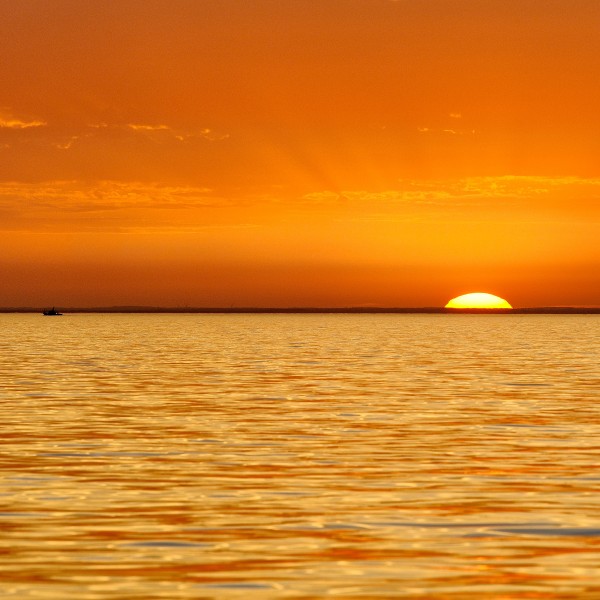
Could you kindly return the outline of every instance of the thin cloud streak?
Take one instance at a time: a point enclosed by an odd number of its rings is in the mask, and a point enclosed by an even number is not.
[[[168,207],[174,210],[207,205],[240,206],[290,204],[303,205],[336,204],[342,206],[348,203],[361,202],[367,205],[371,203],[438,203],[442,205],[462,200],[477,201],[534,200],[544,196],[570,194],[575,201],[579,198],[600,199],[600,178],[525,176],[501,176],[497,177],[473,177],[458,179],[420,180],[400,180],[396,189],[382,190],[324,190],[311,192],[292,199],[273,190],[256,193],[240,194],[234,198],[208,186],[169,185],[155,182],[105,180],[90,182],[75,180],[60,180],[35,183],[14,182],[0,182],[0,206],[17,208],[27,203],[35,206],[77,211],[95,210],[99,206],[116,210],[121,208],[142,207],[150,209],[158,207]]]
[[[593,193],[595,197],[600,197],[600,179],[596,178],[525,176],[501,176],[497,177],[473,177],[458,179],[432,180],[400,180],[398,189],[374,192],[365,190],[346,190],[339,192],[326,191],[314,192],[304,195],[302,200],[312,202],[329,202],[346,200],[371,202],[376,201],[393,202],[391,201],[412,202],[434,201],[441,203],[453,202],[460,199],[485,200],[529,199],[559,191],[577,192],[581,195]]]
[[[9,113],[0,111],[0,130],[15,131],[29,130],[30,132],[26,138],[20,138],[20,144],[33,143],[37,145],[46,145],[61,150],[70,150],[79,142],[86,140],[101,139],[109,132],[127,132],[134,136],[139,136],[147,139],[154,143],[183,142],[195,140],[205,140],[211,142],[216,142],[228,139],[231,134],[217,131],[208,127],[184,129],[178,128],[162,123],[155,124],[134,122],[130,123],[113,123],[101,122],[80,126],[74,125],[70,126],[66,125],[59,126],[40,119],[32,119],[28,120],[16,117]],[[10,148],[10,144],[1,144],[0,148]],[[40,129],[40,133],[33,133],[35,129]]]
[[[126,182],[109,180],[90,182],[71,180],[34,183],[12,182],[0,183],[1,230],[34,232],[79,230],[86,231],[154,231],[199,230],[208,227],[249,227],[268,222],[302,227],[319,219],[321,223],[365,221],[410,222],[439,222],[444,220],[522,222],[594,222],[599,219],[590,218],[589,209],[600,202],[600,179],[586,179],[574,177],[479,177],[454,180],[401,180],[397,189],[375,191],[369,190],[318,191],[293,198],[275,192],[232,195],[211,187],[166,185],[158,183]]]
[[[15,130],[43,127],[47,126],[48,123],[39,119],[35,119],[25,120],[16,116],[5,110],[0,111],[0,128],[5,129],[17,129]]]
[[[218,141],[230,138],[229,134],[216,132],[210,128],[203,128],[199,130],[193,130],[189,131],[177,129],[165,124],[156,124],[130,123],[123,126],[117,125],[113,127],[123,127],[137,133],[151,134],[156,133],[167,133],[172,137],[180,141],[184,141],[196,138],[203,138],[210,141]]]

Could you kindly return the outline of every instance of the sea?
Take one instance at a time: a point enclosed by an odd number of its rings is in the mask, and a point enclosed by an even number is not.
[[[52,318],[34,314],[1,314],[0,323],[0,597],[22,600],[150,600],[298,598],[412,598],[433,600],[600,598],[600,315],[347,314],[69,314]]]

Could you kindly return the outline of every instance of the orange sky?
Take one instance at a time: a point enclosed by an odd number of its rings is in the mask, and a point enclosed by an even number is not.
[[[121,304],[213,306],[443,306],[452,296],[475,291],[494,292],[517,306],[600,305],[600,2],[596,0],[173,0],[0,0],[0,306],[92,306]]]

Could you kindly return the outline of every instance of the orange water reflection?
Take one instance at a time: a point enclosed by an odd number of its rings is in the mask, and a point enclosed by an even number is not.
[[[2,315],[1,401],[4,432],[0,468],[3,489],[0,498],[0,589],[5,597],[74,600],[256,597],[361,598],[414,596],[424,598],[600,598],[600,534],[597,467],[599,319],[593,316],[313,315],[67,315],[56,322],[31,315]]]

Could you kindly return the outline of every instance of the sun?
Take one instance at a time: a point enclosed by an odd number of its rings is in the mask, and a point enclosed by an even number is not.
[[[477,292],[462,295],[452,299],[446,304],[445,308],[464,309],[470,309],[474,308],[479,309],[512,309],[512,306],[504,299],[492,294]]]

